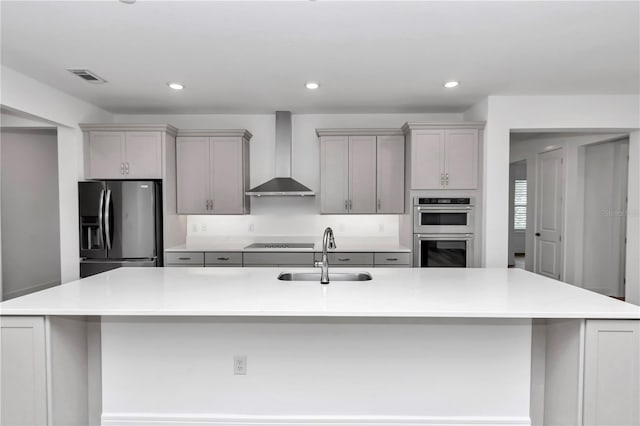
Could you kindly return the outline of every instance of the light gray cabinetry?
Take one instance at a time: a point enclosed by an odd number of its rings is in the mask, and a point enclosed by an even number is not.
[[[314,256],[312,252],[245,252],[243,255],[243,265],[248,267],[255,266],[260,266],[264,267],[273,266],[300,266],[309,267],[313,266]]]
[[[321,154],[321,213],[325,213],[344,214],[349,212],[349,144],[347,136],[327,136],[321,138],[321,144],[320,148]]]
[[[376,136],[349,136],[348,140],[349,148],[349,184],[348,182],[349,192],[348,203],[349,213],[359,213],[364,214],[376,212]]]
[[[243,266],[243,252],[204,252],[204,262],[205,266],[232,266],[239,267]]]
[[[476,189],[478,184],[479,136],[485,123],[459,123],[446,125],[442,124],[438,125],[418,123],[406,123],[402,128],[409,136],[411,148],[411,189],[417,190],[424,189]]]
[[[176,143],[177,181],[177,208],[179,214],[244,214],[249,212],[249,198],[245,194],[249,186],[249,141],[252,135],[246,130],[212,131],[180,131]]]
[[[179,266],[204,266],[205,261],[205,257],[203,252],[167,252],[165,258],[165,262],[166,266],[172,267]]]
[[[2,416],[1,421],[3,425],[28,426],[47,426],[47,391],[45,330],[43,317],[0,317],[1,342],[0,375]]]
[[[83,124],[79,126],[84,130],[85,164],[85,174],[87,179],[163,179],[163,144],[167,133],[175,135],[176,129],[167,125],[113,124]]]
[[[374,262],[375,266],[386,267],[398,266],[405,267],[409,267],[411,262],[411,254],[404,252],[375,252],[374,255]]]
[[[640,425],[640,320],[586,320],[585,348],[584,399],[584,412],[583,425],[588,426]]]
[[[329,252],[328,257],[329,267],[365,267],[374,265],[374,254],[367,252]],[[315,261],[321,261],[322,257],[322,253],[318,252],[315,255]]]
[[[400,214],[404,213],[405,205],[405,192],[404,188],[405,176],[405,149],[404,136],[394,135],[389,136],[377,136],[377,191],[376,212],[388,214]]]
[[[405,186],[404,136],[399,129],[319,129],[315,130],[320,139],[321,163],[321,213],[330,214],[348,214],[403,213]]]

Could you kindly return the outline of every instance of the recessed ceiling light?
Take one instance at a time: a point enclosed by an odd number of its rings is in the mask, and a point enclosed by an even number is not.
[[[316,82],[307,82],[305,86],[307,89],[314,90],[319,88],[319,84]]]
[[[175,90],[181,90],[185,87],[180,83],[174,82],[170,82],[166,84],[172,89]]]
[[[121,2],[127,4],[133,4],[137,1],[135,0],[118,0]]]
[[[453,88],[459,85],[459,82],[457,81],[447,81],[449,82],[445,82],[444,85],[445,88]]]

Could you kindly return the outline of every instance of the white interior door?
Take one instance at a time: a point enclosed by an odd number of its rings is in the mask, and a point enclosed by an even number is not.
[[[562,268],[562,232],[564,183],[563,172],[563,151],[562,148],[539,153],[537,160],[537,191],[536,214],[535,245],[536,255],[535,272],[548,277],[560,280]]]
[[[626,205],[628,170],[628,144],[626,140],[607,143],[590,145],[585,148],[583,256],[583,277],[582,284],[584,288],[610,296],[624,297],[626,214]]]

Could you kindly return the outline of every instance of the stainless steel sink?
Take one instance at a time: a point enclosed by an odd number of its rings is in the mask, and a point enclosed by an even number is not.
[[[320,282],[321,277],[320,273],[311,272],[307,273],[303,272],[281,272],[278,277],[279,280],[288,281],[315,281]],[[329,275],[329,281],[368,281],[372,280],[372,276],[368,272],[350,273],[335,273],[331,272]]]

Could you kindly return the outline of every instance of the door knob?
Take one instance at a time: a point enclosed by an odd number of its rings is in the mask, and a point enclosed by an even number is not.
[[[541,233],[540,232],[536,232],[535,235],[537,237],[541,236]]]

